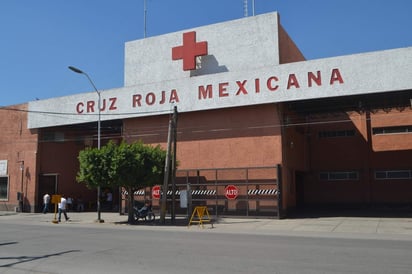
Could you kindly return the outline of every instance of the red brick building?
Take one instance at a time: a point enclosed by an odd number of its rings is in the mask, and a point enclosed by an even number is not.
[[[80,150],[97,144],[97,113],[101,114],[102,130],[102,146],[109,140],[143,141],[150,144],[160,144],[166,148],[169,119],[174,105],[178,111],[177,142],[176,158],[179,163],[177,174],[178,191],[191,188],[193,204],[207,204],[218,214],[232,214],[245,215],[276,214],[280,204],[285,214],[296,207],[342,205],[410,205],[412,201],[412,108],[412,48],[408,48],[307,61],[282,27],[277,14],[273,13],[130,42],[126,43],[125,87],[101,92],[102,109],[97,110],[97,96],[95,92],[36,101],[0,109],[4,132],[0,133],[0,159],[2,164],[0,210],[14,210],[19,207],[17,192],[23,192],[23,206],[26,211],[38,211],[43,193],[62,193],[85,200],[87,208],[94,209],[97,194],[75,181],[78,166],[77,155]],[[234,200],[225,198],[225,188],[229,185],[236,185],[238,194]],[[150,191],[137,193],[138,199],[151,199]],[[189,50],[184,46],[189,44],[202,45],[203,51],[199,53],[195,46]],[[113,189],[116,205],[123,195]]]

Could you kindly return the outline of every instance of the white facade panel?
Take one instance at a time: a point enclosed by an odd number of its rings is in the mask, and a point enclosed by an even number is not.
[[[269,66],[279,65],[278,36],[278,13],[272,13],[266,14],[198,28],[129,42],[125,46],[125,86],[130,86],[188,78],[199,75],[249,70]],[[208,45],[208,55],[201,58],[201,68],[195,71],[182,71],[182,60],[172,61],[172,48],[182,45],[182,33],[196,31],[196,42],[207,41]]]
[[[106,120],[145,116],[171,112],[176,105],[179,112],[186,112],[222,108],[300,100],[363,94],[412,89],[412,48],[399,49],[293,63],[247,71],[230,72],[194,77],[183,80],[174,80],[101,91],[102,104],[101,119]],[[88,122],[97,120],[97,93],[88,93],[46,100],[34,101],[29,103],[29,128],[35,128]]]
[[[278,13],[273,13],[194,29],[197,42],[206,41],[208,45],[208,55],[201,58],[202,69],[183,72],[182,60],[172,60],[172,48],[181,45],[184,31],[126,43],[125,87],[101,91],[101,120],[109,120],[171,113],[175,105],[179,112],[185,112],[291,101],[412,89],[412,48],[405,48],[285,64],[279,65],[278,34]],[[98,121],[98,95],[94,92],[29,102],[28,128],[36,128]]]

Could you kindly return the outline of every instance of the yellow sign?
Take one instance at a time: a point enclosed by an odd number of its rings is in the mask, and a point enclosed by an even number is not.
[[[60,203],[61,199],[61,195],[52,195],[51,199],[51,203],[55,204],[54,217],[55,218],[51,221],[56,224],[58,223],[58,222],[56,218],[57,213],[58,209],[57,206],[58,208],[58,203]]]
[[[56,204],[60,203],[61,199],[61,195],[52,195],[51,199],[51,203]]]
[[[195,207],[189,222],[188,226],[191,227],[189,226],[193,223],[197,223],[203,227],[203,223],[206,222],[210,222],[213,229],[213,224],[206,206],[198,206],[196,207]]]

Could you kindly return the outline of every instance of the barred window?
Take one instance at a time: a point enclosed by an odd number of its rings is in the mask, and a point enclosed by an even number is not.
[[[325,172],[320,172],[319,176],[321,181],[349,181],[358,180],[359,178],[359,172],[355,171],[327,171]]]
[[[0,200],[8,200],[8,186],[9,180],[8,176],[1,176],[0,179]]]
[[[375,172],[375,179],[379,180],[398,179],[412,179],[412,170],[378,170],[376,171]]]
[[[42,141],[55,142],[63,142],[65,141],[65,137],[63,132],[56,132],[45,131],[42,135]]]
[[[393,134],[412,133],[412,126],[397,126],[395,127],[385,127],[373,128],[372,131],[374,135],[378,135]]]
[[[320,139],[321,138],[328,138],[345,137],[350,137],[355,136],[355,130],[338,130],[334,131],[320,131],[318,134]]]

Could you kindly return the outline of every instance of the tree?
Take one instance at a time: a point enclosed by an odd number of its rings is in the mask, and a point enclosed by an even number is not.
[[[88,188],[94,188],[98,186],[111,186],[116,185],[114,182],[117,175],[117,172],[113,163],[114,158],[116,153],[116,146],[113,142],[109,142],[106,146],[101,147],[100,149],[96,148],[87,148],[79,152],[79,158],[78,156],[80,167],[76,179],[78,182],[85,183]]]
[[[164,174],[164,166],[166,155],[166,151],[159,146],[146,145],[140,141],[130,144],[123,142],[118,146],[111,142],[104,146],[99,150],[95,148],[87,148],[79,153],[80,169],[77,176],[77,181],[85,183],[88,187],[107,186],[113,186],[124,187],[128,193],[128,223],[134,222],[133,210],[134,196],[135,191],[144,187],[151,186],[162,181]]]
[[[133,193],[137,190],[148,186],[152,186],[157,183],[161,182],[164,175],[164,166],[166,155],[166,151],[162,149],[159,145],[155,147],[147,145],[145,145],[141,141],[131,144],[121,143],[118,148],[116,155],[116,159],[118,174],[118,185],[126,188],[128,193],[128,220],[130,224],[134,219],[133,212],[132,208],[133,208],[134,197]]]

